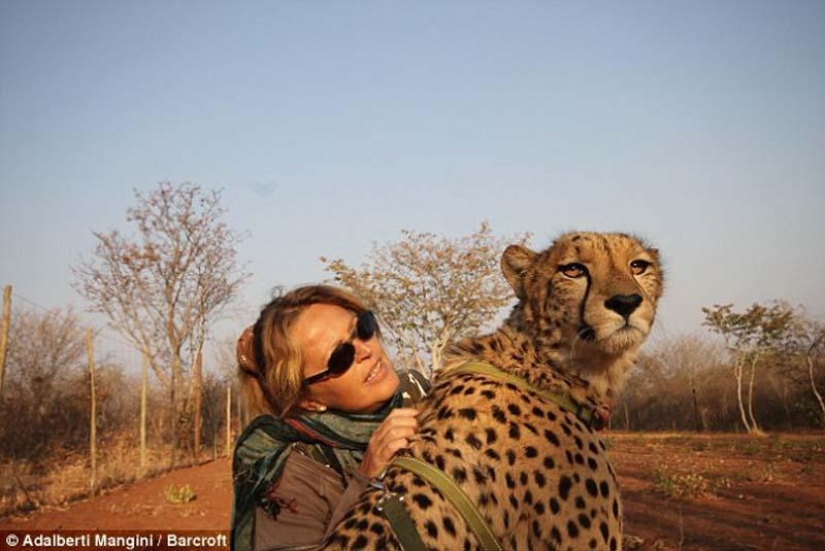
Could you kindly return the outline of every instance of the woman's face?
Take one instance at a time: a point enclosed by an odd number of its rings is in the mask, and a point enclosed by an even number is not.
[[[326,371],[329,358],[337,346],[345,342],[351,342],[355,349],[355,356],[351,367],[340,376],[328,378],[307,386],[299,406],[306,410],[314,411],[321,410],[325,407],[351,413],[370,413],[377,410],[392,397],[399,385],[399,380],[383,347],[376,334],[366,342],[354,337],[357,318],[354,313],[339,306],[327,304],[314,304],[307,307],[301,312],[291,328],[291,334],[302,349],[304,378]]]

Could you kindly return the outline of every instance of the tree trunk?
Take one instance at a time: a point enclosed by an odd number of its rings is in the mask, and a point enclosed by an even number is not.
[[[172,371],[170,391],[170,421],[169,428],[171,440],[170,467],[174,467],[177,462],[180,449],[180,425],[182,420],[183,410],[182,406],[183,396],[183,388],[182,363],[179,349],[173,350],[172,365],[171,367]]]
[[[148,353],[145,349],[142,353],[141,393],[140,398],[140,465],[141,471],[145,472],[147,465],[147,408],[148,386]]]
[[[421,359],[418,353],[413,352],[413,358],[417,367],[417,369],[423,376],[429,380],[432,379],[432,367],[428,368]]]
[[[431,347],[431,359],[432,363],[431,368],[431,374],[438,370],[442,367],[441,349],[437,343],[434,343]]]
[[[751,362],[751,366],[748,390],[748,414],[750,422],[750,431],[752,434],[759,435],[763,434],[763,433],[756,420],[753,411],[753,405],[754,385],[757,362],[758,362],[758,354],[754,356]]]
[[[8,338],[10,327],[10,320],[11,300],[12,286],[6,285],[3,290],[3,299],[2,322],[0,322],[0,400],[2,400],[3,386],[5,370],[6,355],[8,346]]]
[[[782,383],[782,402],[783,410],[785,414],[786,422],[785,421],[786,430],[791,430],[793,426],[793,421],[789,403],[789,390],[788,386],[787,381],[783,379],[781,385]]]
[[[92,331],[89,327],[86,332],[86,345],[88,357],[88,366],[90,378],[90,476],[90,491],[94,495],[96,491],[97,481],[97,464],[96,459],[97,453],[96,430],[96,405],[95,374],[94,359],[92,339]]]
[[[441,368],[443,364],[443,354],[451,338],[450,333],[444,332],[431,343],[431,359],[432,363],[430,371],[430,378],[432,378],[433,373]]]
[[[624,404],[624,409],[626,425],[625,430],[629,431],[631,430],[629,412],[628,407],[626,401]]]
[[[704,431],[704,426],[703,421],[700,414],[698,403],[697,392],[695,387],[692,387],[693,404],[696,432],[700,433]]]
[[[728,396],[726,393],[722,393],[721,397],[722,403],[720,409],[722,413],[719,417],[720,421],[720,426],[722,421],[727,422],[729,418],[729,411]],[[735,430],[735,428],[725,424],[723,430],[730,431]]]
[[[745,358],[736,360],[734,367],[734,373],[737,384],[737,397],[739,410],[742,422],[745,428],[747,433],[752,433],[745,410],[742,391],[742,380]]]
[[[816,385],[815,381],[814,372],[814,363],[812,355],[809,353],[806,357],[808,368],[808,372],[810,380],[812,390],[820,406],[822,413],[822,424],[825,425],[825,403],[822,396],[819,392]]]
[[[231,382],[227,384],[226,401],[226,444],[225,448],[226,452],[226,457],[231,457],[232,453],[232,440],[231,436],[232,432],[231,419],[231,391],[232,385]]]

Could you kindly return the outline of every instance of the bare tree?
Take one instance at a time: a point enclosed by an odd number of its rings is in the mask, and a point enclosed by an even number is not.
[[[659,343],[651,353],[665,366],[664,371],[677,381],[680,388],[685,388],[685,381],[690,394],[695,430],[702,433],[706,428],[705,411],[700,405],[700,395],[705,389],[705,381],[712,368],[720,365],[723,361],[723,351],[720,347],[709,341],[703,340],[696,335],[686,335]]]
[[[53,401],[70,375],[72,369],[81,366],[85,353],[84,329],[79,318],[71,308],[36,312],[31,310],[18,312],[12,319],[10,334],[9,358],[11,378],[19,385],[26,396],[45,402],[44,406]]]
[[[136,205],[127,210],[127,221],[137,230],[134,237],[125,237],[119,231],[93,232],[98,242],[90,258],[82,260],[75,268],[75,289],[89,302],[91,310],[105,314],[113,327],[134,344],[147,357],[150,367],[169,392],[172,418],[170,424],[173,446],[172,462],[179,437],[177,427],[190,401],[184,395],[186,375],[202,347],[209,326],[236,295],[247,275],[237,264],[236,248],[245,236],[230,229],[223,220],[225,210],[221,205],[221,193],[215,190],[205,190],[196,184],[162,182],[156,189],[145,195],[135,190]]]
[[[87,428],[83,421],[88,415],[79,411],[88,405],[87,396],[83,396],[82,402],[69,399],[77,383],[83,384],[84,333],[81,322],[71,309],[57,309],[44,312],[22,311],[11,317],[9,337],[7,390],[0,423],[0,449],[5,456],[36,464],[47,461],[49,448],[69,445],[75,441],[82,446],[87,443],[82,438]]]
[[[512,299],[511,290],[501,275],[499,266],[502,250],[512,241],[494,237],[489,224],[484,221],[477,232],[453,240],[433,233],[419,233],[404,229],[401,241],[374,247],[367,262],[355,269],[341,259],[320,258],[336,281],[350,289],[379,312],[382,324],[398,354],[398,360],[428,375],[441,366],[443,352],[448,343],[475,331],[488,322]],[[514,240],[524,244],[529,236],[525,235]],[[429,368],[424,361],[429,355]]]
[[[741,419],[748,434],[763,434],[754,415],[753,405],[755,379],[759,362],[767,355],[786,346],[787,341],[791,336],[795,315],[793,308],[785,302],[774,301],[769,305],[754,304],[742,313],[734,312],[732,304],[715,305],[711,308],[703,308],[706,318],[704,324],[723,337],[733,357],[734,365],[734,375],[737,385],[737,395]],[[747,401],[743,400],[743,382],[746,369],[749,369]]]

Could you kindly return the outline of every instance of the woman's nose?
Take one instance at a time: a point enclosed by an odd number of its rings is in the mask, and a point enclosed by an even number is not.
[[[355,347],[356,355],[356,361],[360,362],[366,359],[368,359],[373,355],[373,351],[367,342],[363,341],[357,338],[353,340],[353,346]]]

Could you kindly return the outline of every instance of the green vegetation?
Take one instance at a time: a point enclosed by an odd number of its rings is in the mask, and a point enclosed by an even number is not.
[[[196,494],[189,484],[179,486],[169,485],[164,490],[164,494],[167,501],[174,504],[184,504],[195,500],[197,496]]]
[[[730,487],[731,481],[726,477],[712,479],[705,475],[698,473],[677,474],[671,472],[665,467],[658,467],[654,474],[654,489],[669,498],[696,498],[715,494],[719,489]]]

